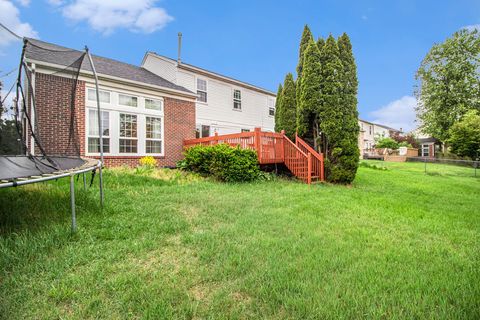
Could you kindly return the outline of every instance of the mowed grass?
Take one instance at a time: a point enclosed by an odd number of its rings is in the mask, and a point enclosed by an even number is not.
[[[248,184],[224,184],[169,170],[140,175],[131,170],[109,170],[105,172],[106,204],[102,212],[98,205],[98,187],[83,191],[81,179],[77,183],[78,233],[70,234],[68,180],[11,189],[0,190],[0,318],[10,319],[95,318],[117,319],[144,318],[158,319],[179,318],[244,319],[249,318],[296,319],[420,318],[479,319],[480,312],[480,178],[475,178],[471,169],[439,165],[436,175],[424,174],[422,163],[398,163],[368,162],[388,170],[361,167],[353,186],[315,185],[311,186],[285,179]]]

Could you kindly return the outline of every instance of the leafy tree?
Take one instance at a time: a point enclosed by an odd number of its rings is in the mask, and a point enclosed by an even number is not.
[[[386,148],[395,150],[399,148],[399,143],[392,138],[390,137],[384,137],[377,139],[376,140],[375,148]]]
[[[318,121],[320,120],[316,115],[321,102],[321,90],[320,85],[321,75],[320,52],[312,37],[310,40],[304,54],[303,73],[299,83],[297,79],[297,89],[300,87],[299,91],[297,90],[297,94],[300,93],[300,97],[297,96],[297,129],[299,136],[305,136],[314,123],[318,126]]]
[[[416,110],[417,116],[422,121],[422,131],[439,139],[444,142],[450,138],[450,128],[470,110],[480,110],[480,33],[476,30],[471,31],[462,30],[455,33],[443,43],[434,45],[423,60],[416,74],[418,84],[415,92],[418,102]]]
[[[6,118],[4,116],[7,111],[7,105],[0,105],[0,155],[10,155],[17,154],[21,153],[21,146],[18,140],[18,135],[16,127],[15,120],[9,120]],[[3,85],[2,82],[0,82],[0,93]],[[4,98],[0,94],[0,103]]]
[[[449,133],[450,137],[448,141],[450,144],[451,152],[462,157],[468,157],[472,159],[477,159],[480,155],[480,113],[474,109],[465,114],[462,120],[456,123],[450,128]]]
[[[413,134],[401,135],[400,133],[396,132],[390,136],[393,139],[397,142],[402,146],[407,146],[418,149],[420,146],[416,138]]]
[[[307,24],[306,26],[305,24],[301,39],[299,49],[299,59],[297,67],[297,76],[296,83],[297,81],[296,91],[297,107],[300,103],[300,92],[301,88],[300,84],[304,67],[305,52],[309,43],[314,39],[312,34]]]
[[[285,130],[285,134],[291,139],[295,138],[296,128],[296,114],[297,110],[296,105],[296,85],[292,74],[288,73],[285,78],[281,103],[280,108],[282,112],[280,116],[281,130]]]
[[[282,112],[281,109],[281,105],[282,95],[283,89],[282,84],[279,84],[276,97],[275,108],[275,118],[274,116],[275,122],[275,132],[280,132],[282,127],[280,116]]]

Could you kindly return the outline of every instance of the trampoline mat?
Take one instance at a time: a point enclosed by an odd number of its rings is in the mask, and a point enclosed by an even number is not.
[[[49,157],[57,164],[57,168],[55,168],[43,157],[31,157],[35,159],[32,159],[26,156],[0,156],[0,180],[11,180],[19,178],[26,178],[32,176],[40,176],[43,174],[48,174],[60,171],[67,170],[79,167],[86,163],[86,161],[80,158],[66,157]]]

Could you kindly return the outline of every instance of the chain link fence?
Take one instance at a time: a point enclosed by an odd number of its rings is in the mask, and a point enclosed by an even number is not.
[[[461,160],[457,159],[437,158],[415,157],[407,157],[407,162],[418,162],[422,163],[425,174],[434,175],[452,175],[467,176],[480,177],[480,160]]]

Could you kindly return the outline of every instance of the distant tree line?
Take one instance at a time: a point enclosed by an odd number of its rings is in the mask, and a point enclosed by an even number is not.
[[[0,155],[13,155],[21,153],[21,145],[18,140],[19,138],[17,131],[15,120],[5,118],[8,110],[8,106],[7,106],[2,103],[5,98],[1,94],[3,86],[3,82],[0,82]]]
[[[316,150],[323,153],[325,157],[325,172],[327,181],[338,183],[350,183],[354,180],[358,165],[359,158],[358,139],[359,130],[357,104],[357,93],[358,89],[357,70],[350,40],[346,32],[337,39],[330,35],[327,39],[319,38],[316,42],[309,28],[305,26],[300,43],[296,79],[290,72],[286,75],[283,85],[279,85],[276,104],[275,131],[284,130],[289,138],[294,139],[296,133],[307,141],[311,143]]]

